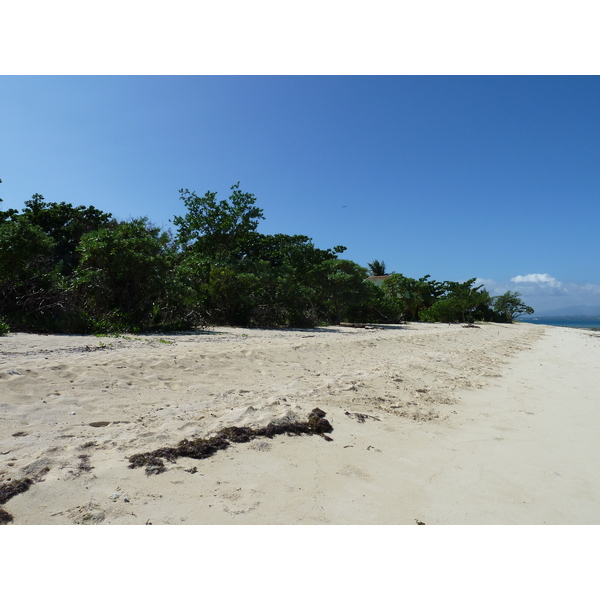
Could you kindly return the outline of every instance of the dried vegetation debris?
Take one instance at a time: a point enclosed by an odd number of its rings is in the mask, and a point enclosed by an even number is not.
[[[79,472],[88,472],[95,468],[90,465],[90,459],[89,455],[85,454],[77,455],[80,460],[80,462],[77,467],[77,468]]]
[[[164,447],[151,452],[137,454],[128,458],[130,463],[129,468],[136,468],[145,466],[147,475],[163,473],[166,469],[163,459],[173,463],[180,457],[203,459],[210,457],[218,451],[227,448],[231,442],[238,443],[246,443],[258,437],[272,438],[277,435],[286,434],[295,436],[304,434],[311,435],[319,435],[328,441],[332,439],[325,434],[332,432],[333,428],[330,423],[325,417],[327,413],[316,407],[309,415],[306,421],[279,423],[270,423],[266,426],[255,429],[248,427],[240,427],[232,426],[224,428],[209,438],[200,438],[192,440],[184,439],[174,447]]]
[[[4,504],[13,497],[28,490],[31,485],[33,485],[34,481],[28,478],[13,481],[0,485],[0,504]],[[0,524],[6,524],[13,521],[13,516],[5,510],[0,508]]]
[[[356,418],[356,419],[359,423],[363,423],[368,419],[372,419],[378,421],[382,420],[381,419],[377,417],[371,415],[360,413],[355,413],[357,412],[352,413],[347,411],[346,410],[344,414],[350,418]]]

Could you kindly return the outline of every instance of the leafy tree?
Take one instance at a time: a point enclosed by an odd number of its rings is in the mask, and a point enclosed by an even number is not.
[[[534,314],[534,309],[524,303],[521,299],[521,293],[516,291],[508,291],[500,296],[494,298],[493,304],[493,308],[496,314],[502,321],[511,323],[519,316],[526,314]]]
[[[442,293],[441,284],[435,281],[430,281],[430,275],[427,275],[417,280],[412,278],[406,277],[401,274],[393,274],[383,282],[383,287],[387,296],[393,302],[400,317],[415,321],[419,320],[419,312],[431,306]]]
[[[357,280],[361,285],[366,275],[365,270],[350,261],[342,261],[337,257],[347,249],[343,246],[336,246],[332,249],[323,250],[315,247],[310,238],[300,235],[291,236],[280,234],[269,236],[256,234],[251,252],[248,257],[250,261],[244,260],[244,266],[257,259],[262,265],[262,277],[265,293],[254,310],[253,318],[257,323],[267,318],[273,319],[273,323],[300,326],[310,326],[340,318],[338,313],[343,312],[343,297],[354,304],[348,286],[355,275],[351,272],[357,268],[360,274]]]
[[[369,274],[372,276],[386,276],[386,266],[384,261],[375,260],[368,264],[369,270]]]
[[[59,275],[54,267],[52,259],[55,243],[41,228],[22,219],[14,217],[0,224],[0,312],[12,328],[31,330],[38,319],[47,319],[49,312],[59,300],[55,292],[59,284]]]
[[[287,265],[293,268],[298,274],[306,274],[317,265],[324,261],[337,258],[337,255],[346,249],[342,246],[338,246],[331,250],[324,250],[316,248],[309,237],[302,235],[293,235],[279,234],[271,235],[255,234],[252,238],[250,249],[250,257],[262,260],[267,260],[273,268],[277,268]]]
[[[176,275],[186,287],[186,302],[193,304],[210,319],[216,322],[233,323],[237,321],[247,321],[248,307],[253,301],[244,285],[254,280],[248,275],[252,270],[252,251],[259,237],[256,231],[259,221],[263,216],[263,210],[255,206],[256,199],[252,194],[241,192],[239,182],[231,187],[232,191],[228,200],[217,201],[217,193],[208,191],[202,198],[186,189],[180,190],[180,197],[187,209],[185,216],[175,216],[173,222],[177,228],[177,241],[182,248]]]
[[[79,259],[76,249],[81,237],[85,232],[109,225],[111,216],[92,207],[77,207],[64,203],[45,203],[43,195],[35,194],[26,203],[22,212],[11,210],[0,213],[0,297],[6,317],[14,328],[32,331],[66,331],[72,326],[73,298],[69,290],[68,281]]]
[[[472,322],[476,320],[492,320],[494,311],[490,308],[491,297],[482,285],[474,287],[476,277],[464,282],[445,281],[441,285],[442,292],[433,304],[420,314],[422,320],[440,322]]]
[[[226,263],[215,263],[200,256],[191,255],[184,260],[195,265],[210,263],[203,269],[204,279],[199,288],[199,297],[203,296],[207,314],[215,322],[232,323],[239,325],[278,326],[310,326],[327,320],[326,316],[331,307],[327,305],[327,261],[337,260],[337,254],[346,250],[340,245],[331,250],[323,250],[315,247],[309,237],[300,235],[291,236],[282,234],[265,235],[254,232],[248,239],[247,252],[242,259],[235,260],[231,259]]]
[[[17,210],[0,211],[0,335],[8,330],[67,331],[185,328],[211,323],[268,326],[309,326],[346,320],[396,322],[402,319],[457,322],[480,319],[510,322],[520,315],[534,312],[512,291],[493,299],[473,278],[465,282],[435,282],[428,275],[417,280],[394,273],[380,287],[367,280],[367,270],[338,256],[347,249],[341,245],[327,250],[316,248],[309,237],[301,235],[263,235],[256,231],[263,214],[253,195],[240,191],[239,183],[233,186],[229,200],[217,201],[216,193],[208,192],[202,198],[187,190],[179,190],[188,214],[173,219],[178,231],[176,238],[149,223],[147,217],[120,223],[96,208],[46,202],[39,193],[26,202],[21,215]],[[376,260],[368,265],[371,274],[386,275],[385,262]]]
[[[259,220],[263,218],[263,211],[255,205],[256,200],[253,195],[240,191],[239,183],[233,186],[229,200],[217,201],[216,193],[209,192],[202,198],[186,189],[179,192],[188,212],[184,217],[175,217],[173,221],[178,229],[177,238],[183,249],[179,271],[191,275],[189,280],[208,317],[216,322],[233,323],[240,325],[304,325],[316,323],[328,309],[324,305],[323,285],[327,286],[327,278],[323,273],[323,263],[334,260],[346,249],[339,245],[332,250],[316,249],[308,236],[264,235],[257,232]]]
[[[240,191],[239,182],[231,187],[232,192],[228,200],[216,201],[217,194],[209,191],[202,198],[186,189],[180,190],[181,198],[189,212],[183,217],[175,216],[173,222],[178,228],[177,238],[184,248],[192,249],[195,254],[202,255],[215,261],[226,261],[233,258],[241,259],[246,253],[252,233],[256,231],[259,220],[264,218],[262,209],[255,206],[255,197],[251,194]]]
[[[46,203],[42,195],[34,194],[31,200],[26,201],[25,206],[20,217],[41,228],[55,242],[53,260],[55,264],[59,265],[62,273],[69,276],[77,265],[78,260],[77,247],[82,237],[86,233],[114,225],[111,214],[103,212],[92,206],[87,207],[83,206],[74,207],[70,204],[64,203]]]
[[[280,322],[284,315],[289,325],[308,326],[325,320],[322,290],[326,280],[324,264],[337,260],[337,255],[346,249],[342,246],[337,246],[333,249],[322,249],[316,248],[309,237],[301,235],[256,235],[251,255],[253,260],[259,260],[266,264],[271,277],[267,279],[268,296],[264,298],[257,309],[262,316],[269,313],[267,306],[274,306],[273,316]]]
[[[150,224],[146,218],[139,218],[85,234],[78,247],[82,259],[74,274],[73,288],[78,297],[78,304],[91,319],[94,327],[101,329],[117,329],[122,328],[147,329],[163,321],[162,313],[168,305],[171,280],[175,257],[175,250],[169,234]]]
[[[358,264],[348,260],[340,259],[333,259],[323,262],[319,270],[320,281],[319,290],[323,307],[328,313],[329,320],[339,324],[352,307],[359,305],[368,288],[366,284],[373,285],[366,281],[367,271]]]

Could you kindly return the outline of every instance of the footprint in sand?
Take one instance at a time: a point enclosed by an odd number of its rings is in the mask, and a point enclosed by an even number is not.
[[[355,477],[364,481],[371,481],[372,477],[365,471],[355,466],[351,465],[345,465],[337,474],[350,477]]]

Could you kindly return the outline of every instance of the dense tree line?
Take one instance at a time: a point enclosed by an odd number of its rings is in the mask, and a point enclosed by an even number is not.
[[[379,287],[367,279],[368,270],[340,256],[346,248],[319,249],[304,235],[262,234],[257,231],[263,213],[252,194],[245,193],[235,184],[227,200],[219,200],[213,191],[201,196],[187,190],[179,190],[187,214],[174,217],[175,234],[161,230],[143,217],[122,222],[93,207],[48,202],[36,193],[22,211],[0,211],[0,330],[76,333],[120,331],[184,330],[211,324],[250,326],[291,326],[304,327],[348,321],[390,323],[405,320],[460,322],[487,320],[510,322],[520,314],[534,312],[512,291],[494,299],[472,279],[463,283],[431,281],[429,275],[417,280],[394,273]],[[379,274],[385,274],[385,263],[376,260],[368,266]]]

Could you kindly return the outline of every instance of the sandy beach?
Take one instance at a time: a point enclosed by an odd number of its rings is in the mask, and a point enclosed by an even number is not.
[[[476,326],[413,323],[367,329],[329,327],[307,330],[270,330],[223,328],[187,335],[124,335],[111,337],[10,334],[0,339],[0,486],[28,478],[32,485],[0,506],[12,516],[11,524],[216,524],[430,524],[600,524],[600,475],[598,468],[600,417],[600,334],[591,331],[523,324],[483,324]],[[205,459],[179,458],[158,475],[130,466],[129,457],[198,438],[210,438],[227,427],[259,427],[305,421],[315,407],[325,412],[333,430],[326,435],[257,437],[245,443],[233,443]]]

